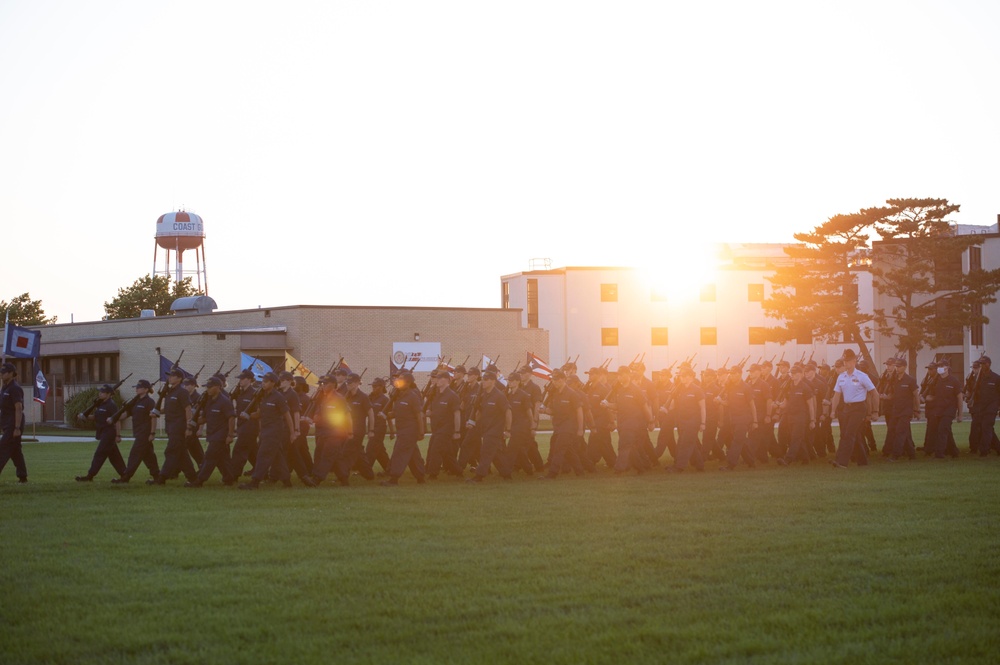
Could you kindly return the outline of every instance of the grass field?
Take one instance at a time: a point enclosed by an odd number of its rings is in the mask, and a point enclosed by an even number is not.
[[[450,480],[419,486],[407,475],[397,489],[358,480],[352,488],[230,490],[215,477],[206,488],[111,486],[109,465],[91,485],[71,480],[86,469],[96,443],[26,444],[31,483],[17,486],[10,465],[0,478],[0,663],[997,663],[1000,658],[1000,458],[979,463],[964,452],[968,424],[955,426],[964,455],[957,461],[924,460],[837,471],[824,464],[720,473],[615,477],[606,471],[582,478],[490,480],[478,487]]]

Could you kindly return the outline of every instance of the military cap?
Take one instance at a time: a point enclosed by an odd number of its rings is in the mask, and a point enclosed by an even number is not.
[[[482,380],[497,380],[497,373],[490,369],[486,369],[482,374]]]
[[[560,369],[554,369],[551,374],[551,380],[555,380],[566,379],[566,375],[564,371]],[[626,367],[624,371],[628,371]]]
[[[148,380],[142,379],[135,384],[134,388],[140,388],[151,389],[151,384]]]
[[[98,389],[100,393],[111,394],[114,392],[114,388],[109,384],[104,384]]]
[[[453,370],[455,374],[466,374],[467,372],[465,366],[460,364],[456,366]]]
[[[906,367],[908,363],[905,359],[900,357],[895,359],[895,365],[901,367]]]
[[[631,374],[631,369],[627,366],[623,365],[618,367],[617,372],[619,374]]]
[[[336,383],[336,380],[334,376],[330,374],[320,376],[319,383],[322,384]]]
[[[790,369],[790,372],[795,373],[800,373],[804,371],[804,366],[798,363],[797,363],[793,365],[792,365]]]
[[[338,375],[343,375],[345,376],[349,374],[349,370],[345,368],[341,366],[342,367],[337,367],[333,372],[333,374]]]
[[[197,380],[193,377],[188,377],[183,380],[182,385],[188,386],[190,385],[197,386]]]
[[[184,373],[179,368],[173,367],[167,373],[168,376],[184,377]]]
[[[243,370],[239,375],[238,379],[248,379],[252,381],[256,379],[256,377],[252,371],[248,370]]]
[[[220,372],[217,372],[211,376],[218,379],[221,381],[219,382],[225,383],[227,379],[226,375]]]
[[[470,375],[474,375],[478,376],[482,373],[480,369],[477,367],[473,367],[468,370],[468,374]]]
[[[982,364],[990,365],[991,367],[991,358],[988,356],[983,355],[980,359],[979,359]]]
[[[300,376],[294,376],[294,380],[296,387],[307,387],[308,383],[304,377]]]
[[[784,366],[788,367],[791,363],[787,360],[782,359],[777,362],[777,366],[779,367]]]
[[[689,376],[693,376],[695,373],[693,369],[690,365],[686,364],[680,367],[678,371],[679,375]]]
[[[380,378],[381,377],[376,377],[371,383],[372,386],[383,386],[384,388],[385,383],[384,379]]]
[[[283,371],[278,375],[279,381],[294,381],[294,376],[291,372],[287,371]]]
[[[17,374],[16,369],[13,363],[8,362],[4,362],[0,367],[0,373],[10,373]]]
[[[207,388],[210,387],[222,387],[222,382],[215,376],[211,376],[206,382],[203,386]]]
[[[852,360],[857,358],[857,355],[852,349],[848,348],[843,351],[842,358],[845,360]]]
[[[760,371],[762,367],[758,364],[751,364],[748,369],[748,371]]]
[[[350,383],[360,383],[361,378],[359,374],[354,373],[350,373],[347,377],[347,381]]]
[[[277,383],[278,379],[277,375],[273,372],[266,372],[262,378],[262,382],[268,382]]]

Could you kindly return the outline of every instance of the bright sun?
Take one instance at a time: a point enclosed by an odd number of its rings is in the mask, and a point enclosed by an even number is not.
[[[718,253],[712,245],[685,244],[683,247],[659,256],[661,257],[646,264],[642,270],[649,285],[654,299],[670,302],[689,302],[699,299],[703,287],[715,283],[719,260]]]

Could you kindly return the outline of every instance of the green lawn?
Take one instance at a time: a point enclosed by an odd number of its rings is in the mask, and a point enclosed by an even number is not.
[[[357,480],[353,488],[230,490],[215,477],[207,488],[111,486],[109,465],[91,485],[71,480],[87,468],[95,442],[25,445],[31,483],[17,486],[11,466],[0,477],[0,663],[997,663],[1000,657],[1000,459],[974,460],[965,453],[968,424],[955,426],[963,456],[955,461],[919,460],[837,472],[825,464],[721,473],[616,477],[604,470],[584,478],[489,480],[480,487],[449,480],[419,486],[407,475],[398,489]]]

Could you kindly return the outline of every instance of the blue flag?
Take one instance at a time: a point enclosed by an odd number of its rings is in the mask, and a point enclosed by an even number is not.
[[[35,358],[33,368],[35,387],[35,392],[34,401],[45,404],[48,390],[48,384],[42,372],[41,366],[38,358]]]
[[[160,362],[160,381],[166,383],[168,372],[174,367],[174,363],[162,355],[159,356]],[[177,368],[182,372],[185,378],[190,378],[194,376],[179,366]]]
[[[38,358],[40,354],[40,346],[41,332],[8,323],[5,324],[4,345],[3,355],[19,358]]]
[[[256,380],[261,381],[264,374],[273,370],[269,365],[260,360],[241,352],[241,367],[245,370],[249,370],[253,372]]]

